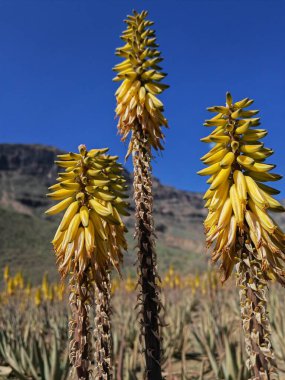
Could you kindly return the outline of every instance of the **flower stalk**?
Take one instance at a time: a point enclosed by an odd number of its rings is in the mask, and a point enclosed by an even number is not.
[[[90,291],[91,284],[90,283],[88,273],[88,269],[81,274],[82,275],[73,274],[70,281],[70,296],[69,300],[72,314],[72,318],[69,323],[69,334],[73,337],[70,343],[69,349],[70,355],[69,355],[71,363],[76,370],[78,379],[89,380],[90,376],[89,364],[91,359],[91,339],[89,315],[90,301],[91,296]]]
[[[92,359],[90,309],[96,305],[96,323],[103,317],[105,325],[110,325],[109,300],[110,292],[109,281],[109,273],[112,268],[119,270],[119,266],[122,259],[122,250],[128,249],[124,235],[126,229],[120,215],[127,214],[126,209],[128,205],[125,201],[125,180],[122,174],[122,166],[117,163],[117,156],[111,156],[107,154],[108,149],[93,149],[88,152],[84,145],[79,145],[79,153],[71,153],[59,155],[56,162],[59,167],[65,168],[64,172],[59,173],[58,182],[49,188],[51,192],[48,197],[61,201],[45,212],[50,216],[66,210],[52,242],[55,252],[58,266],[62,279],[69,275],[70,279],[70,304],[72,315],[69,325],[70,329],[70,360],[77,374],[78,380],[89,380],[90,376],[89,366]],[[100,351],[100,359],[96,365],[100,367],[100,363],[110,363],[102,367],[102,379],[111,379],[110,344],[108,349]],[[104,341],[110,340],[111,332],[109,327],[104,333]],[[94,329],[100,334],[97,338],[101,342],[102,334],[99,325]]]
[[[160,288],[158,284],[158,280],[154,235],[154,223],[152,213],[153,204],[151,171],[150,160],[151,159],[150,150],[143,136],[138,137],[134,141],[134,152],[133,156],[134,172],[134,194],[136,209],[136,220],[135,235],[138,240],[138,260],[139,264],[138,269],[139,284],[141,289],[140,300],[142,306],[140,313],[141,332],[145,340],[145,353],[146,367],[149,372],[149,378],[153,379],[153,374],[158,372],[158,368],[161,362],[161,353],[160,320],[159,316],[161,308],[160,297]]]
[[[254,101],[246,98],[234,103],[231,94],[227,93],[225,106],[215,106],[207,109],[218,114],[204,123],[206,127],[216,127],[212,133],[200,140],[214,145],[208,153],[203,156],[201,160],[208,166],[197,173],[201,175],[211,175],[207,183],[211,184],[204,196],[209,213],[204,223],[207,246],[213,246],[212,255],[213,262],[220,262],[221,276],[222,283],[226,281],[236,265],[237,285],[240,289],[240,298],[241,312],[248,356],[248,366],[252,373],[252,379],[271,379],[275,371],[274,355],[270,340],[270,327],[267,315],[267,302],[265,292],[268,280],[275,279],[285,286],[285,244],[284,233],[268,212],[284,212],[284,207],[272,196],[280,192],[276,189],[263,183],[278,180],[281,176],[271,172],[275,165],[265,163],[266,159],[273,154],[273,150],[265,147],[261,141],[267,134],[267,130],[258,128],[260,124],[260,118],[255,117],[259,110],[246,110]]]
[[[252,369],[253,376],[251,380],[260,379],[270,379],[277,375],[276,370],[276,364],[273,350],[270,338],[271,332],[270,323],[268,317],[266,292],[267,288],[267,281],[262,272],[260,260],[256,257],[256,253],[251,244],[249,238],[245,243],[244,238],[240,238],[241,244],[238,263],[236,265],[237,285],[239,288],[242,323],[245,337],[246,352],[248,356],[247,367]]]
[[[124,142],[130,134],[130,139],[126,158],[132,153],[134,170],[134,195],[136,211],[136,219],[135,236],[138,241],[138,276],[141,334],[144,341],[144,350],[146,366],[145,378],[158,380],[162,379],[161,368],[162,349],[161,344],[160,313],[161,309],[159,279],[157,272],[157,261],[155,247],[154,220],[153,221],[152,171],[151,167],[152,149],[163,150],[162,142],[164,138],[162,127],[167,127],[167,121],[163,115],[163,103],[156,97],[168,87],[160,81],[167,75],[162,73],[159,64],[162,60],[160,53],[157,49],[155,31],[149,28],[154,23],[146,19],[147,15],[146,10],[139,13],[135,11],[126,19],[127,28],[123,33],[121,38],[126,45],[116,50],[116,54],[124,60],[113,68],[117,73],[114,81],[123,81],[116,93],[117,106],[116,114],[119,119],[118,124],[118,130]]]
[[[96,366],[95,370],[96,374],[96,379],[101,380],[112,380],[113,376],[111,362],[111,350],[112,346],[111,331],[111,325],[110,318],[111,314],[110,299],[111,290],[110,277],[111,276],[107,275],[100,289],[96,286],[95,289],[96,309],[95,314],[95,333],[94,331],[95,339],[95,362]]]

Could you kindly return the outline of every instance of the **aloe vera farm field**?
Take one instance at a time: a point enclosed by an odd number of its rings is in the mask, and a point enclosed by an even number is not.
[[[249,374],[246,368],[246,355],[243,344],[237,293],[231,284],[221,288],[217,277],[211,273],[202,275],[182,277],[171,267],[163,276],[163,297],[165,320],[167,327],[164,331],[164,347],[163,374],[169,379],[245,379]],[[1,293],[1,329],[0,340],[1,370],[0,374],[2,379],[75,379],[70,371],[68,362],[67,345],[68,334],[67,327],[68,313],[66,294],[58,284],[50,282],[44,276],[41,283],[32,287],[17,275],[2,278],[3,291]],[[112,286],[113,361],[114,365],[113,372],[116,379],[143,379],[143,362],[140,347],[139,333],[136,323],[136,315],[132,306],[135,301],[135,279],[127,276],[123,282],[114,279]],[[282,366],[285,357],[284,344],[285,329],[283,315],[284,293],[278,286],[272,286],[269,298],[270,310],[274,310],[274,317],[272,321],[272,340],[277,353],[277,357],[281,379],[285,379],[285,370]]]
[[[284,20],[285,4],[281,1],[166,0],[162,2],[144,1],[143,6],[120,0],[99,1],[93,0],[0,0],[0,380],[285,380],[285,215],[284,158]]]

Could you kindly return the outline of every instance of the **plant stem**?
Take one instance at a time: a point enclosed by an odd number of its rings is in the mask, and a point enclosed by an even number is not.
[[[244,237],[239,237],[240,251],[239,260],[236,266],[237,276],[237,285],[240,289],[240,300],[242,323],[245,336],[246,349],[248,356],[247,365],[252,373],[252,380],[265,380],[276,379],[276,367],[273,350],[270,339],[271,330],[267,312],[267,303],[266,294],[267,282],[261,269],[262,265],[261,259],[257,257],[256,250],[252,247],[248,240],[246,241]]]
[[[88,273],[88,268],[81,274],[73,273],[70,280],[70,298],[69,300],[72,313],[72,318],[69,324],[71,340],[70,343],[70,360],[75,369],[79,380],[89,380],[90,348],[90,326],[88,314],[89,310],[90,290],[90,283]]]
[[[110,304],[110,277],[109,273],[101,284],[100,290],[95,284],[95,298],[96,306],[95,325],[95,329],[94,333],[96,342],[95,343],[95,351],[96,379],[101,380],[112,380],[113,378],[111,360],[111,349],[112,345],[111,326],[110,317],[111,313]]]
[[[162,380],[161,365],[161,341],[159,317],[159,313],[161,308],[160,295],[160,289],[157,283],[158,278],[154,237],[154,224],[152,212],[153,208],[151,158],[151,149],[139,125],[133,137],[134,192],[134,196],[136,209],[136,221],[135,236],[138,240],[138,270],[140,293],[141,334],[144,338],[144,350],[146,365],[146,371],[145,376],[147,380]]]

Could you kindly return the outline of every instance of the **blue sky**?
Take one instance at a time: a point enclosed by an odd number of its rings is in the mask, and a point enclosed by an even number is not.
[[[116,133],[116,123],[114,116],[116,83],[112,82],[113,73],[110,69],[119,61],[114,55],[114,49],[122,44],[119,37],[124,27],[123,19],[134,9],[149,9],[149,18],[154,21],[160,48],[165,59],[162,65],[168,76],[166,81],[171,87],[162,96],[165,106],[165,112],[171,128],[166,133],[165,152],[154,161],[154,173],[163,183],[194,191],[205,191],[205,179],[194,174],[202,167],[199,159],[208,149],[207,145],[200,143],[199,139],[208,133],[202,123],[207,116],[206,107],[224,103],[226,90],[230,90],[236,100],[245,97],[255,98],[255,108],[260,109],[263,126],[270,131],[265,144],[276,151],[270,161],[279,165],[275,171],[285,175],[284,154],[285,126],[285,26],[284,22],[285,4],[284,0],[195,0],[134,1],[106,0],[0,0],[0,142],[35,143],[49,144],[68,150],[74,150],[79,143],[86,143],[89,148],[107,146],[123,160],[126,150]],[[285,196],[285,180],[277,184]],[[126,166],[131,169],[131,161]]]

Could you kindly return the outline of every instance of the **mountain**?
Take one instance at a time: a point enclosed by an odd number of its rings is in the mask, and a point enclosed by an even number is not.
[[[44,212],[52,203],[45,195],[49,186],[55,182],[57,169],[53,162],[61,151],[53,147],[38,145],[10,144],[0,144],[0,269],[8,263],[13,273],[21,269],[25,276],[35,282],[39,281],[46,270],[51,279],[57,279],[55,259],[50,242],[56,229],[59,218],[46,216]],[[206,212],[201,194],[193,192],[179,190],[173,187],[162,185],[158,179],[154,177],[153,184],[155,225],[158,239],[157,248],[159,268],[164,272],[171,264],[185,274],[198,272],[207,266],[209,256],[206,253],[203,231],[203,222]],[[129,230],[128,237],[129,249],[125,256],[124,264],[125,272],[135,272],[134,264],[136,260],[135,243],[132,237],[134,228],[134,207],[132,199],[131,173],[125,172],[129,185],[131,205],[131,216],[124,219]],[[284,216],[279,222],[285,224]]]

